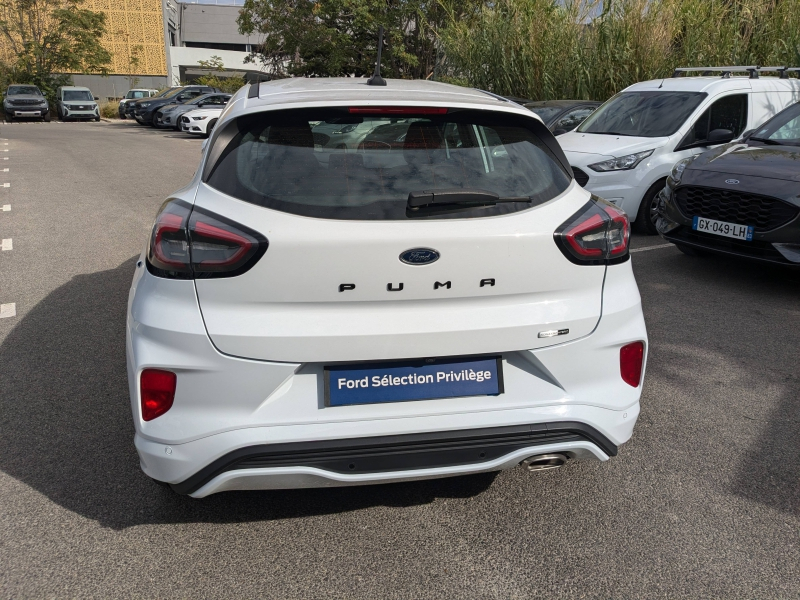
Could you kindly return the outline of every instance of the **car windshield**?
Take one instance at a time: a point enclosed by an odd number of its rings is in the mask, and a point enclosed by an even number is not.
[[[525,106],[530,110],[539,116],[546,123],[564,110],[563,107],[530,106]]]
[[[126,94],[125,99],[138,99],[142,98],[149,97],[148,92],[139,90],[131,90]]]
[[[781,112],[771,119],[765,125],[750,136],[750,138],[759,141],[766,141],[781,145],[800,146],[800,103],[797,103]]]
[[[182,89],[183,88],[177,87],[172,87],[174,88],[169,88],[165,90],[164,90],[155,96],[155,97],[160,98],[167,97],[173,95]]]
[[[406,212],[409,193],[427,190],[451,190],[455,188],[487,191],[513,200],[479,210],[455,211],[444,219],[494,215],[517,211],[554,198],[568,187],[572,178],[537,133],[547,131],[538,121],[482,111],[458,111],[448,115],[399,117],[342,115],[341,110],[307,109],[269,112],[241,118],[229,125],[216,140],[230,140],[224,148],[212,148],[209,157],[219,156],[206,179],[209,185],[235,198],[284,212],[322,218],[364,220],[401,220],[417,216]]]
[[[84,90],[64,90],[62,98],[65,101],[92,101],[93,99],[91,92]]]
[[[42,95],[39,89],[35,86],[10,86],[8,89],[7,95]]]
[[[644,91],[640,92],[625,92],[618,94],[610,99],[585,120],[576,131],[586,133],[647,137],[665,137],[674,134],[684,123],[700,104],[707,94],[698,92],[677,92]]]

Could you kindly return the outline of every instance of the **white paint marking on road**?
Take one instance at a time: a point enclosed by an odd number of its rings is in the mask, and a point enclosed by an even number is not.
[[[0,318],[8,318],[16,316],[16,310],[15,303],[8,303],[6,304],[0,304]]]
[[[13,250],[12,238],[4,238],[0,244],[0,251],[9,251]]]
[[[7,188],[11,187],[10,186],[10,183],[4,183],[3,182],[2,187]]]
[[[9,204],[4,204],[6,205],[2,205],[2,211],[7,212],[11,210],[11,205]]]
[[[647,251],[651,250],[660,249],[671,247],[674,247],[674,244],[668,243],[669,244],[655,245],[641,248],[631,249],[630,251],[631,253]]]
[[[10,169],[9,168],[5,168],[4,167],[3,172],[9,172]]]

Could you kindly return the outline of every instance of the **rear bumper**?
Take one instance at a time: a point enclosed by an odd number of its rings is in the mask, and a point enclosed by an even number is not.
[[[144,266],[137,268],[130,297],[127,330],[127,361],[131,401],[141,466],[147,475],[197,497],[231,489],[263,489],[349,485],[442,477],[510,468],[529,456],[557,451],[575,458],[606,460],[630,437],[638,415],[641,387],[633,388],[621,381],[618,349],[629,342],[647,339],[638,291],[628,262],[608,268],[603,295],[603,315],[594,331],[583,338],[530,351],[503,353],[505,392],[500,395],[349,406],[325,407],[323,400],[323,364],[257,361],[223,355],[210,343],[197,303],[193,282],[162,279],[149,274]],[[166,368],[179,374],[174,407],[157,419],[145,423],[140,415],[138,381],[142,368]],[[440,440],[439,447],[425,450],[437,461],[426,466],[409,449],[411,439]],[[485,428],[514,428],[516,438],[480,439]],[[387,436],[395,440],[377,451],[365,451]]]

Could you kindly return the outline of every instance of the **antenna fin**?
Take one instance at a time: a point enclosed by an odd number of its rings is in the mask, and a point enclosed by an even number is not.
[[[375,69],[373,74],[367,82],[367,85],[380,86],[386,86],[387,84],[385,80],[380,76],[381,57],[383,42],[384,27],[380,25],[379,34],[377,58]]]

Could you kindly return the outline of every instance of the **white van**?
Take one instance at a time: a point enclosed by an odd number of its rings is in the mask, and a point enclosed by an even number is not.
[[[789,78],[789,74],[800,70],[781,67],[700,67],[675,70],[673,77],[634,84],[608,100],[576,129],[557,138],[567,157],[579,183],[591,192],[621,207],[636,223],[640,231],[656,234],[653,220],[657,195],[662,188],[671,169],[677,161],[702,152],[711,146],[728,142],[757,127],[788,106],[800,100],[800,79]],[[704,71],[703,76],[681,76],[692,71]],[[763,72],[772,72],[779,76],[759,77]]]

